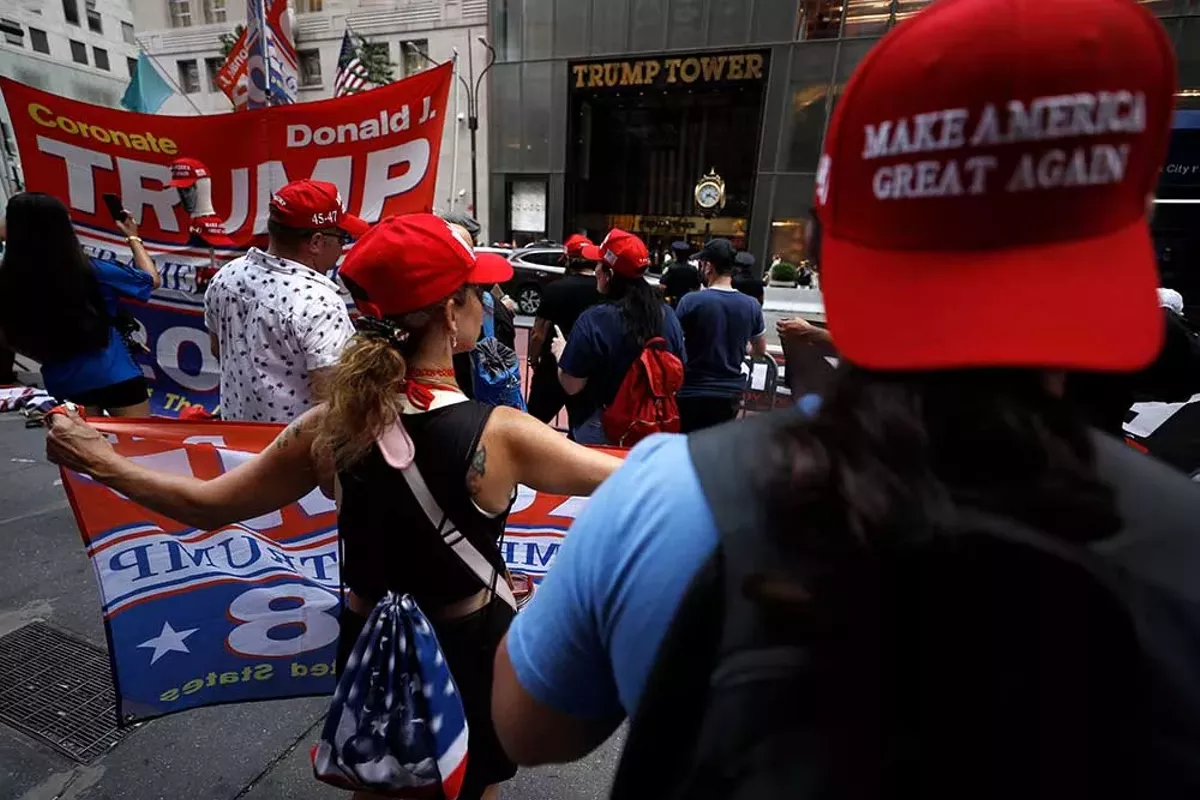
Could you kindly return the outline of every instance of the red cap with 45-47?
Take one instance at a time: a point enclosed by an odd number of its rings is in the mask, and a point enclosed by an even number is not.
[[[633,234],[614,227],[598,246],[588,244],[581,247],[581,257],[588,260],[600,262],[608,266],[612,271],[625,277],[634,278],[643,276],[650,263],[649,252],[643,241]]]
[[[1132,0],[940,0],[900,25],[872,49],[848,83],[830,124],[817,176],[816,213],[823,226],[821,280],[830,333],[850,362],[873,369],[915,370],[989,366],[1133,371],[1152,361],[1161,346],[1163,322],[1156,300],[1157,272],[1146,212],[1165,155],[1172,115],[1176,63],[1162,24]]]
[[[306,230],[337,228],[356,238],[361,237],[371,227],[368,223],[356,216],[345,213],[340,194],[336,186],[330,182],[310,180],[298,180],[285,185],[272,196],[270,203],[270,217],[291,228]]]

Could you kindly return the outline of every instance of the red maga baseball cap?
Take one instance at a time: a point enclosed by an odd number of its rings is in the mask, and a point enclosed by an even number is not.
[[[340,195],[336,186],[329,182],[309,180],[298,180],[285,185],[272,196],[270,203],[270,217],[291,228],[303,230],[337,227],[355,238],[361,237],[371,226],[359,217],[345,213]]]
[[[443,219],[432,214],[418,213],[391,217],[372,227],[351,249],[338,273],[366,295],[363,301],[353,291],[359,311],[377,317],[402,314],[427,307],[451,295],[465,284],[491,284],[504,282],[513,276],[513,268],[506,259],[494,254],[475,254],[469,242]]]
[[[615,273],[631,278],[642,277],[650,263],[648,250],[640,238],[633,234],[614,227],[608,234],[599,246],[587,244],[581,248],[581,258],[606,263]]]
[[[180,188],[191,188],[199,178],[210,177],[210,173],[204,163],[194,158],[182,157],[171,162],[170,167],[172,177],[168,185]]]
[[[1172,113],[1175,67],[1170,42],[1156,18],[1130,0],[940,0],[884,37],[853,74],[831,120],[817,174],[816,213],[823,226],[821,277],[829,328],[841,352],[852,362],[868,368],[906,370],[991,366],[1134,370],[1154,359],[1161,345],[1163,321],[1156,304],[1157,271],[1145,212],[1166,151]]]
[[[586,258],[583,254],[584,247],[595,247],[594,243],[587,237],[581,234],[574,234],[567,238],[564,246],[567,256],[571,258]]]

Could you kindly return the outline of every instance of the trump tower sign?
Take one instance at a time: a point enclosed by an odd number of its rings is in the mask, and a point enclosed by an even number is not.
[[[113,668],[118,716],[127,722],[205,705],[331,693],[335,685],[334,664],[338,634],[340,556],[334,502],[317,489],[282,509],[211,530],[192,528],[145,509],[115,491],[75,472],[62,470],[65,487],[98,582]],[[215,477],[250,459],[273,440],[283,426],[259,423],[100,419],[95,424],[113,443],[118,452],[152,469],[205,478]],[[542,495],[520,486],[500,548],[510,567],[539,579],[547,572],[571,522],[584,506],[586,498]]]
[[[128,303],[128,309],[140,323],[139,338],[150,352],[136,356],[152,386],[151,404],[155,414],[175,414],[188,404],[214,411],[219,401],[219,374],[203,323],[203,286],[215,269],[253,245],[264,245],[270,195],[289,181],[308,177],[336,184],[348,211],[372,222],[396,214],[431,210],[451,69],[449,63],[375,90],[337,99],[214,116],[180,117],[137,114],[76,102],[0,77],[0,88],[11,117],[27,189],[64,199],[86,251],[96,257],[127,261],[132,257],[100,198],[114,192],[139,223],[139,233],[163,276],[163,286],[147,304]],[[172,161],[182,158],[198,160],[208,173],[201,198],[189,209],[181,192],[170,185]],[[201,235],[200,214],[227,234],[214,246]]]

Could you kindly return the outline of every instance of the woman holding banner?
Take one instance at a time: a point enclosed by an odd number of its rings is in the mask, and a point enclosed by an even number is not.
[[[490,710],[493,654],[514,613],[506,601],[505,566],[497,545],[519,483],[549,493],[588,495],[621,463],[617,458],[573,443],[525,413],[466,400],[454,380],[452,355],[473,348],[481,327],[483,289],[511,277],[511,267],[498,261],[476,262],[469,244],[440,219],[424,213],[386,219],[353,247],[339,273],[364,315],[331,380],[329,401],[295,420],[266,450],[236,469],[210,481],[152,471],[114,453],[106,438],[75,416],[53,416],[46,450],[51,461],[90,475],[153,510],[204,530],[262,515],[301,498],[317,486],[339,500],[339,530],[346,550],[342,579],[350,591],[341,621],[339,668],[344,664],[372,607],[388,590],[410,593],[432,621],[462,698],[470,731],[468,768],[462,798],[489,797],[516,769],[495,739]],[[432,500],[499,580],[485,581],[441,535],[427,508]],[[420,489],[408,469],[418,467]]]
[[[7,243],[0,269],[0,337],[15,351],[39,362],[46,392],[62,401],[73,401],[95,415],[105,411],[114,416],[149,416],[148,389],[140,367],[132,360],[126,335],[135,323],[117,310],[120,296],[146,301],[162,279],[138,236],[138,225],[127,212],[116,224],[133,253],[133,266],[86,257],[62,202],[49,195],[28,191],[11,197],[6,209]]]

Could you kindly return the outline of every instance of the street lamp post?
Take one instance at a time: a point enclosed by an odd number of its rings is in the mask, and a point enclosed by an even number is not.
[[[489,51],[489,59],[487,64],[478,76],[474,76],[473,63],[473,48],[468,47],[468,77],[464,78],[460,73],[457,77],[463,84],[467,100],[467,120],[470,134],[471,182],[472,215],[478,215],[477,180],[477,140],[479,101],[479,91],[483,78],[496,62],[496,51],[482,35],[476,38]],[[410,53],[415,53],[434,65],[438,63],[422,52],[410,42],[407,46]]]

